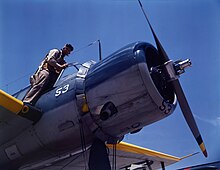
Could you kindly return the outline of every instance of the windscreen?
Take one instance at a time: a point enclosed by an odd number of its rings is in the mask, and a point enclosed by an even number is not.
[[[70,78],[71,77],[76,76],[77,72],[78,72],[80,67],[81,67],[81,64],[75,62],[73,63],[69,63],[67,68],[62,70],[55,84],[53,85],[56,86],[62,82]]]

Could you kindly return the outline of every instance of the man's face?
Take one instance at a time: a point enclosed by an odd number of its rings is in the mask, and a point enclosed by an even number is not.
[[[67,47],[64,47],[63,50],[63,54],[68,56],[71,52],[71,49]]]

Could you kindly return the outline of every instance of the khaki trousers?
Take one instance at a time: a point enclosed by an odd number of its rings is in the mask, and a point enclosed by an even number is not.
[[[46,70],[43,70],[39,72],[37,73],[39,74],[35,75],[35,79],[36,80],[32,81],[31,87],[27,93],[23,100],[23,102],[26,102],[34,105],[37,101],[41,95],[49,89],[52,88],[58,76],[54,73],[50,73]]]

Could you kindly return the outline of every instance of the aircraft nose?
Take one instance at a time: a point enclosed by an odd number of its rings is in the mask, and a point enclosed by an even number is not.
[[[97,125],[108,134],[110,133],[113,136],[123,133],[125,133],[139,129],[148,123],[146,120],[150,118],[152,122],[157,120],[156,113],[162,113],[161,118],[166,116],[173,112],[176,105],[175,95],[171,92],[163,88],[167,87],[162,77],[159,72],[151,73],[151,68],[157,65],[159,61],[153,57],[157,56],[157,52],[153,46],[147,43],[135,42],[137,43],[130,44],[122,48],[100,62],[95,64],[89,71],[85,79],[85,92],[91,116],[96,125]],[[131,128],[126,128],[121,121],[125,119],[131,123]],[[121,128],[114,129],[109,127],[117,126]],[[138,115],[134,119],[133,115]],[[169,102],[165,101],[169,100]]]

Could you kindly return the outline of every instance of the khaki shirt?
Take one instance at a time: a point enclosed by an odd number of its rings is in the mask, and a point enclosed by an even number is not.
[[[48,70],[50,72],[59,74],[60,73],[62,69],[62,65],[66,63],[66,61],[65,61],[63,56],[62,55],[62,51],[57,49],[53,49],[52,51],[51,49],[47,56],[42,63],[42,69],[44,70]]]

